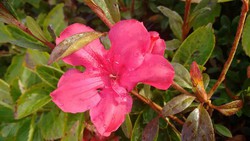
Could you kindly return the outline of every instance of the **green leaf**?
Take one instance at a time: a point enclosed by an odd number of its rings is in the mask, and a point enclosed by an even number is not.
[[[0,43],[6,43],[11,41],[12,40],[14,39],[11,37],[11,34],[8,30],[6,26],[7,25],[5,25],[2,23],[0,23],[0,30],[1,28],[0,33],[0,38],[1,36],[0,41]]]
[[[26,118],[26,119],[22,121],[21,125],[17,132],[16,139],[16,141],[27,141],[28,139],[29,132],[30,128],[31,119],[30,118]]]
[[[176,82],[176,83],[184,88],[187,88],[192,89],[192,86],[190,74],[188,70],[182,65],[178,63],[171,63],[174,68],[175,71],[174,82]]]
[[[176,37],[180,40],[182,40],[182,26],[183,22],[182,18],[177,12],[173,11],[170,9],[166,7],[162,6],[158,6],[157,8],[167,17],[169,18],[169,21],[170,27]]]
[[[37,115],[35,114],[34,113],[31,120],[30,127],[28,136],[28,140],[26,141],[32,141],[33,139],[33,137],[35,129],[35,123]]]
[[[30,4],[36,8],[39,8],[39,3],[40,5],[41,0],[25,0],[26,2]]]
[[[144,129],[142,135],[142,141],[153,141],[157,140],[159,129],[159,117],[157,117],[155,118],[148,123]]]
[[[38,84],[32,87],[20,96],[20,98],[18,99],[16,107],[17,107],[15,115],[16,119],[20,119],[31,114],[35,112],[41,108],[49,102],[50,102],[51,98],[49,95],[52,90],[46,85],[42,83],[40,84]]]
[[[202,0],[195,8],[191,14],[190,15],[191,18],[189,19],[192,20],[188,22],[190,22],[190,26],[192,26],[195,30],[202,26],[204,26],[210,23],[214,23],[215,22],[215,18],[219,16],[220,15],[221,7],[217,2],[217,0]],[[209,9],[211,10],[206,10]]]
[[[214,127],[217,132],[222,135],[226,137],[232,138],[232,134],[230,130],[226,127],[221,124],[214,124]]]
[[[0,114],[1,112],[0,117],[0,123],[3,122],[10,122],[14,121],[14,111],[12,109],[1,106],[0,107]]]
[[[41,79],[46,83],[53,88],[56,88],[58,82],[60,77],[62,76],[63,72],[60,70],[50,66],[42,65],[38,65],[36,68],[36,72]]]
[[[42,82],[41,81],[41,80],[36,73],[35,73],[27,68],[24,68],[23,72],[24,73],[20,74],[20,78],[19,85],[21,85],[23,90],[25,90],[29,88],[35,84]]]
[[[54,110],[47,113],[43,114],[40,120],[38,125],[41,130],[42,135],[45,141],[46,140],[55,140],[61,138],[63,136],[64,126],[64,122],[65,114],[62,112],[57,111],[59,110]]]
[[[32,33],[34,35],[41,40],[46,42],[47,40],[41,28],[40,27],[32,17],[28,16],[26,18],[26,23],[28,28]]]
[[[105,34],[99,32],[93,31],[91,32],[85,32],[73,35],[73,36],[67,38],[61,42],[56,46],[52,52],[49,60],[49,64],[50,64],[71,54],[82,48],[96,39],[97,39]]]
[[[201,105],[198,105],[200,106],[193,111],[192,111],[185,122],[182,129],[182,141],[215,141],[215,136],[213,127],[211,119],[208,113],[205,108]]]
[[[127,138],[131,138],[132,132],[132,123],[130,117],[129,113],[128,115],[127,113],[125,120],[121,126],[123,132]]]
[[[14,26],[10,25],[8,25],[7,28],[13,38],[10,42],[11,43],[18,46],[22,47],[27,48],[35,49],[43,51],[49,51],[49,48],[43,45],[44,44],[40,42],[36,39],[30,35],[26,33],[20,29]]]
[[[7,72],[6,72],[4,77],[6,82],[9,83],[11,83],[14,79],[18,78],[20,74],[22,74],[24,68],[23,66],[23,62],[24,56],[22,55],[17,55],[13,57],[12,60],[11,65],[8,67]]]
[[[36,50],[31,49],[27,49],[26,52],[25,56],[25,60],[24,65],[28,68],[32,70],[35,70],[35,67],[39,65],[47,65],[50,55],[46,52],[44,52]],[[52,66],[56,68],[60,69],[60,65],[59,67],[58,63],[53,63]]]
[[[119,21],[120,21],[120,13],[118,4],[118,0],[84,0],[85,3],[88,3],[88,5],[91,5],[97,9],[101,9],[99,10],[104,13],[107,19],[113,24],[114,24]]]
[[[194,61],[198,62],[197,63],[197,64],[204,65],[207,61],[211,55],[215,45],[215,37],[213,33],[213,31],[211,27],[205,26],[207,27],[201,27],[196,30],[190,35],[186,38],[175,54],[172,61],[175,62],[177,62],[184,65],[184,66],[189,65]]]
[[[48,26],[51,25],[57,36],[58,36],[63,29],[67,26],[67,24],[64,20],[64,15],[63,10],[64,4],[58,4],[49,12],[44,21],[43,26],[44,31],[47,38],[48,39],[51,41],[52,39],[52,37],[50,37],[50,34],[47,29]]]
[[[143,127],[141,114],[139,115],[138,116],[136,120],[132,131],[132,135],[130,141],[137,141],[141,140],[142,137]]]
[[[83,119],[84,115],[83,113],[80,114],[68,114],[66,115],[67,121],[65,129],[64,135],[61,139],[61,141],[78,141],[83,138],[81,136],[83,128],[83,123],[82,125],[84,118]]]
[[[191,105],[195,98],[194,96],[190,96],[183,94],[181,95],[179,95],[175,97],[168,102],[166,104],[163,108],[162,111],[163,116],[167,116],[172,115],[179,113],[187,108]]]
[[[246,55],[248,55],[250,58],[250,39],[249,41],[250,37],[250,15],[248,15],[246,21],[246,23],[245,23],[242,35],[242,42],[243,50],[245,51]]]
[[[13,109],[13,105],[12,107],[13,102],[12,98],[10,94],[10,89],[9,84],[6,83],[6,82],[1,79],[0,80],[0,105],[1,105],[7,108],[12,109]]]
[[[170,51],[178,49],[181,44],[181,41],[177,39],[171,39],[173,40],[166,41],[166,50],[170,50]]]

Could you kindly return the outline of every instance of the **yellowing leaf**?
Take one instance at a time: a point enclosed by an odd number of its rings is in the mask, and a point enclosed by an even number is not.
[[[234,101],[233,101],[229,103],[219,106],[215,106],[212,108],[214,108],[223,114],[227,116],[230,116],[234,114],[240,110],[243,106],[243,104],[242,100],[236,100]]]
[[[91,32],[87,32],[76,34],[67,38],[64,40],[59,44],[55,47],[50,56],[49,61],[48,63],[50,64],[71,54],[77,51],[93,41],[104,35],[103,33],[93,31]]]

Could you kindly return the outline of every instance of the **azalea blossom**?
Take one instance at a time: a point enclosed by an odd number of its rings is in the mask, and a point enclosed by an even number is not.
[[[159,89],[166,90],[172,84],[174,76],[174,70],[170,63],[164,58],[165,42],[159,36],[158,32],[148,32],[142,23],[135,20],[125,20],[117,23],[111,28],[108,34],[111,44],[109,51],[105,49],[98,39],[90,43],[78,51],[64,58],[63,61],[74,66],[83,66],[86,68],[84,72],[79,71],[76,69],[70,69],[61,77],[58,83],[58,88],[51,93],[52,101],[61,109],[65,112],[75,113],[84,112],[90,109],[90,117],[99,134],[103,136],[109,136],[113,131],[117,130],[124,120],[126,115],[131,111],[132,103],[132,99],[129,93],[138,83],[142,83],[151,85]],[[56,39],[56,43],[58,44],[68,37],[81,32],[88,32],[94,30],[82,24],[77,23],[67,27],[60,35],[60,37]]]

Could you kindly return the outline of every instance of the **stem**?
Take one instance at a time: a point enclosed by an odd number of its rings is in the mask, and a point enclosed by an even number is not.
[[[239,22],[237,29],[237,30],[233,44],[228,58],[224,65],[223,69],[217,81],[209,92],[208,95],[208,99],[210,99],[214,93],[215,91],[223,81],[225,78],[225,76],[231,64],[235,54],[239,41],[241,37],[242,32],[246,17],[246,15],[248,11],[248,0],[242,0],[243,3]]]
[[[145,103],[147,104],[160,115],[163,115],[161,114],[162,108],[162,107],[155,103],[145,97],[141,95],[137,92],[133,90],[132,92],[131,90],[131,94],[135,95],[135,96]],[[185,123],[178,118],[172,115],[173,116],[167,116],[178,123],[182,125]],[[163,118],[165,119],[164,116]]]
[[[178,83],[173,82],[172,85],[173,88],[181,92],[190,96],[194,96],[194,95],[187,91],[177,84]]]
[[[134,10],[135,0],[132,0],[131,7],[131,17],[134,13]]]
[[[86,5],[88,5],[93,12],[96,13],[97,16],[110,28],[113,26],[113,22],[112,24],[107,18],[102,9],[101,9],[91,1],[87,0],[82,0],[84,1]]]
[[[185,39],[190,29],[189,24],[188,18],[189,16],[191,4],[191,0],[186,0],[185,4],[185,8],[184,19],[182,29],[182,40],[186,40]]]

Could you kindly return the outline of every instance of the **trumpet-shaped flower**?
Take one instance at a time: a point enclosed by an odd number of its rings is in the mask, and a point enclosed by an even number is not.
[[[129,93],[136,85],[138,83],[143,83],[151,85],[159,89],[165,90],[172,84],[174,75],[174,70],[170,63],[164,58],[165,43],[159,36],[158,32],[148,32],[142,23],[135,20],[125,20],[117,23],[111,28],[108,34],[111,44],[110,50],[105,50],[103,46],[98,39],[90,43],[78,51],[64,58],[63,61],[74,66],[83,66],[86,68],[84,72],[81,72],[75,69],[68,70],[60,79],[58,83],[58,88],[51,93],[52,100],[57,106],[65,112],[76,113],[90,110],[90,116],[93,123],[99,133],[104,136],[108,136],[120,126],[124,120],[126,115],[131,111],[132,103],[132,99]],[[94,31],[92,29],[84,25],[76,23],[67,27],[61,34],[59,38],[57,38],[56,43],[58,44],[66,38],[75,34],[82,32]]]

